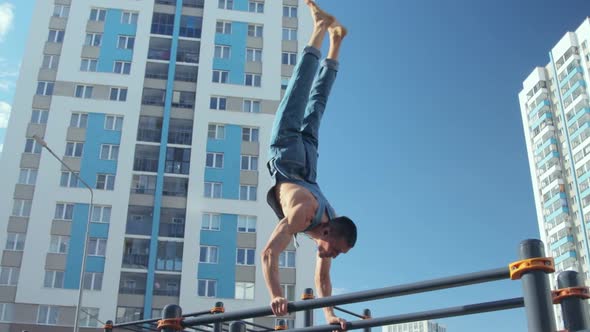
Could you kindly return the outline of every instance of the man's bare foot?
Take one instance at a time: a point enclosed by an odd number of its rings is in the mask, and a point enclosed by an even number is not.
[[[312,0],[305,0],[306,4],[310,7],[312,17],[316,26],[325,28],[329,27],[336,21],[334,17],[324,11]]]
[[[329,26],[328,31],[330,35],[331,38],[341,40],[346,36],[348,32],[346,28],[338,21],[334,19],[334,22]]]

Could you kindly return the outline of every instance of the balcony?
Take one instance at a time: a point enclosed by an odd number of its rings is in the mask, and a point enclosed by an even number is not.
[[[200,41],[190,40],[184,40],[180,39],[178,43],[177,52],[177,62],[195,64],[199,64],[200,50]]]
[[[559,154],[557,151],[553,151],[550,153],[537,163],[537,167],[539,168],[543,166],[545,164],[552,159],[557,159],[559,158]]]
[[[553,144],[557,144],[557,139],[553,137],[550,137],[550,138],[543,142],[543,144],[537,147],[534,153],[536,155],[540,154],[544,149]]]
[[[575,251],[573,250],[571,250],[564,253],[555,258],[555,264],[565,263],[566,261],[575,260],[577,259],[577,255]]]
[[[144,88],[143,91],[142,104],[145,105],[149,105],[164,106],[165,104],[165,96],[166,92],[165,90],[157,89]]]
[[[204,8],[204,0],[183,0],[182,5],[185,7],[200,8]]]
[[[127,294],[144,295],[146,291],[146,280],[147,276],[143,273],[132,273],[124,272],[121,273],[119,289],[119,293],[123,294]]]
[[[567,76],[560,81],[559,86],[561,88],[565,86],[574,76],[579,79],[583,78],[583,68],[580,66],[578,66],[572,69]]]
[[[149,257],[149,255],[145,254],[124,254],[123,257],[123,268],[134,268],[147,269],[148,265]]]
[[[550,112],[546,112],[540,116],[531,124],[530,129],[533,130],[539,127],[543,122],[548,121],[552,121],[552,113]]]
[[[196,82],[198,77],[198,67],[194,66],[187,66],[177,65],[174,79],[177,81],[186,82]]]
[[[589,107],[585,107],[575,112],[575,114],[569,121],[568,119],[567,126],[569,127],[575,123],[583,117],[590,115],[590,109]]]
[[[159,234],[159,236],[165,237],[182,238],[184,237],[184,233],[185,227],[184,222],[183,224],[171,223],[160,223]]]
[[[194,92],[182,91],[174,91],[173,94],[172,107],[189,109],[193,109],[194,107],[195,97],[195,93]]]
[[[174,14],[157,13],[157,12],[153,14],[151,28],[151,32],[152,34],[172,36],[173,32],[174,22]]]
[[[156,181],[156,175],[139,175],[135,174],[137,175],[133,175],[131,189],[131,193],[133,194],[150,195],[154,195],[155,191]]]
[[[146,66],[145,77],[145,78],[152,79],[163,80],[167,80],[168,76],[168,68],[169,68],[168,64],[158,63],[148,62]]]
[[[164,196],[181,197],[186,197],[188,188],[188,178],[172,177],[168,177],[164,176],[163,194]]]
[[[176,242],[158,241],[158,251],[156,263],[156,269],[162,271],[182,271],[182,262],[183,242]]]
[[[535,106],[535,107],[529,114],[529,119],[531,118],[537,113],[541,110],[544,109],[549,110],[550,102],[548,99],[543,99],[542,102]]]
[[[582,87],[585,88],[586,86],[586,82],[583,80],[579,80],[569,88],[568,87],[569,85],[564,86],[564,89],[562,90],[565,90],[565,88],[568,88],[565,92],[562,97],[564,99],[571,95],[577,90]]]
[[[552,221],[554,219],[560,215],[563,214],[569,214],[569,210],[568,207],[564,206],[561,207],[557,209],[547,216],[546,217],[545,221],[548,222]]]
[[[182,15],[181,18],[179,32],[179,36],[191,38],[201,38],[202,21],[202,17]]]
[[[152,215],[153,211],[152,207],[136,206],[131,205],[128,209],[128,214],[126,228],[126,234],[135,235],[143,235],[150,236],[152,232],[152,221],[153,223]]]
[[[564,247],[562,249],[568,250],[573,248],[574,243],[574,239],[573,235],[566,235],[554,242],[550,245],[552,251],[555,250],[560,247]]]

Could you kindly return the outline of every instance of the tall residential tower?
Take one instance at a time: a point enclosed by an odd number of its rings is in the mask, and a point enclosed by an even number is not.
[[[527,149],[541,240],[546,244],[546,254],[555,258],[556,272],[551,278],[552,288],[556,289],[556,276],[558,272],[566,270],[576,270],[584,276],[587,286],[590,280],[589,267],[590,249],[590,138],[590,114],[589,93],[587,87],[590,80],[590,20],[586,19],[575,32],[569,32],[549,51],[549,63],[544,67],[536,67],[523,83],[523,89],[519,94],[520,106]],[[557,321],[561,322],[558,308],[556,306]]]
[[[266,203],[266,192],[271,184],[265,164],[274,114],[298,56],[311,32],[311,18],[302,0],[44,0],[36,2],[1,160],[2,185],[0,189],[0,331],[38,330],[41,324],[44,331],[71,331],[81,278],[83,283],[81,325],[91,327],[110,319],[119,322],[157,317],[166,303],[179,303],[186,313],[210,308],[219,300],[229,309],[268,305],[269,299],[259,262],[259,254],[278,220]],[[297,259],[314,255],[310,242],[304,239],[300,248],[289,247],[280,257],[280,278],[287,298],[293,300],[307,287],[313,287],[313,260]],[[93,188],[94,198],[91,210],[89,191],[34,138],[37,134],[76,173]],[[265,317],[256,322],[274,326],[274,317]],[[292,315],[288,323],[300,326],[299,319]],[[85,264],[83,256],[87,226],[88,236]]]

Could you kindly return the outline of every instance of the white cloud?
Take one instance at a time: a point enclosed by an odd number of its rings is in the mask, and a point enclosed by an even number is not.
[[[5,36],[12,27],[14,16],[14,5],[5,1],[4,3],[0,3],[0,41],[4,41],[3,40]]]
[[[6,128],[8,124],[8,120],[10,115],[11,109],[11,105],[3,101],[0,101],[0,128]]]

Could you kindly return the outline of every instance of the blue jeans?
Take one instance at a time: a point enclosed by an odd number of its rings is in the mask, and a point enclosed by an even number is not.
[[[315,77],[319,65],[320,51],[308,45],[304,50],[295,68],[275,117],[271,135],[268,167],[271,175],[276,178],[282,176],[286,178],[304,180],[310,183],[315,183],[317,175],[318,146],[320,122],[324,112],[331,89],[336,78],[339,65],[337,61],[329,59],[322,61],[319,72]]]

